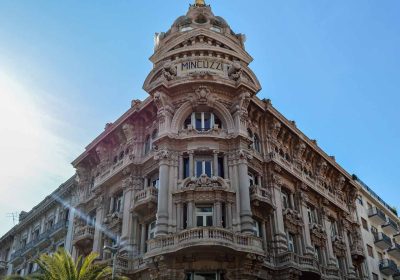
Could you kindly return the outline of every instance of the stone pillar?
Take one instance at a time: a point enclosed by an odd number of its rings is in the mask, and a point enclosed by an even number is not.
[[[103,218],[104,220],[104,207],[102,203],[105,200],[99,197],[95,204],[97,208],[96,211],[96,220],[94,237],[93,246],[93,252],[95,252],[101,255],[102,249],[102,227],[101,229]]]
[[[246,156],[245,152],[240,152],[239,157],[239,163],[238,167],[239,171],[238,173],[239,177],[239,187],[240,205],[240,209],[241,229],[242,233],[253,234],[253,222],[251,209],[250,202],[249,183],[248,174],[248,168]]]
[[[144,177],[144,188],[147,188],[149,185],[149,179],[146,175],[146,177]]]
[[[262,187],[261,180],[261,176],[259,175],[257,175],[257,185],[261,187]]]
[[[216,201],[214,204],[215,206],[215,210],[216,216],[215,214],[216,220],[215,226],[220,227],[222,226],[222,205],[220,201]]]
[[[112,197],[111,196],[110,201],[109,213],[112,213],[114,208],[114,203],[115,199],[116,198]]]
[[[307,206],[306,202],[307,196],[305,193],[300,193],[300,199],[299,203],[304,225],[303,229],[303,233],[305,249],[305,255],[312,256],[314,256],[314,248],[312,244],[310,230],[310,225],[307,213]]]
[[[327,245],[326,250],[328,262],[328,266],[335,267],[336,267],[337,261],[335,254],[334,256],[332,240],[331,224],[327,217],[325,213],[322,213],[322,215],[323,225],[325,226],[325,230],[327,235]]]
[[[164,235],[168,233],[168,217],[169,219],[168,210],[169,186],[169,161],[168,163],[169,155],[169,151],[160,151],[158,156],[157,156],[156,160],[159,159],[159,175],[160,185],[158,195],[157,221],[156,224],[156,235]]]
[[[232,210],[232,203],[228,202],[226,204],[226,211],[227,215],[226,220],[226,227],[229,229],[233,228],[232,227],[232,217],[233,219]]]
[[[225,180],[227,178],[229,178],[228,160],[228,158],[227,154],[224,154],[223,160],[224,176]]]
[[[129,252],[132,250],[133,241],[132,238],[132,216],[130,211],[131,203],[133,196],[133,188],[132,186],[128,186],[124,189],[123,194],[123,213],[122,226],[121,241],[122,249],[123,249]]]
[[[182,202],[181,204],[180,202],[176,204],[177,218],[177,230],[179,231],[183,229],[182,217],[183,215],[182,206]]]
[[[188,152],[189,154],[189,177],[194,177],[194,151],[190,151]]]
[[[132,255],[135,256],[138,254],[138,244],[139,232],[138,234],[139,228],[139,224],[137,215],[133,215],[132,218],[132,233],[131,237],[132,241]]]
[[[215,150],[213,152],[213,176],[218,176],[218,152],[219,151]]]
[[[274,226],[274,237],[277,251],[280,253],[287,251],[287,240],[284,223],[283,214],[283,208],[281,196],[281,191],[280,187],[276,186],[274,188],[274,198],[276,206],[276,209],[273,214]]]
[[[69,252],[71,253],[72,251],[72,244],[74,229],[74,228],[75,208],[71,207],[68,209],[70,209],[68,222],[66,239],[65,244],[65,249]]]
[[[351,278],[356,276],[355,269],[353,265],[352,259],[351,252],[350,244],[347,232],[345,230],[343,236],[346,246],[346,255],[348,271],[348,277]]]
[[[140,248],[140,254],[143,255],[145,254],[146,237],[146,224],[142,223],[141,226],[141,231]]]
[[[261,234],[263,241],[264,250],[267,251],[267,238],[266,223],[267,222],[263,221],[261,223]]]
[[[183,179],[184,173],[183,175],[184,167],[184,163],[183,156],[181,153],[179,156],[178,176],[178,179],[181,180]]]
[[[194,214],[194,210],[193,212],[194,205],[193,201],[189,201],[187,205],[187,227],[190,228],[194,227],[193,220]]]

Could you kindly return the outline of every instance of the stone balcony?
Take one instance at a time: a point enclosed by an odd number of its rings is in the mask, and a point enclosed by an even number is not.
[[[148,213],[150,209],[151,210],[156,209],[157,204],[158,200],[158,189],[152,186],[148,187],[143,190],[137,192],[134,197],[134,203],[131,209],[131,211],[133,211],[143,215]]]
[[[382,230],[389,235],[393,235],[397,233],[399,230],[397,223],[392,220],[393,219],[388,218],[385,224],[383,225],[382,226]]]
[[[372,222],[382,225],[386,223],[386,216],[383,211],[376,207],[373,207],[368,210],[368,216]]]
[[[379,268],[381,272],[382,273],[388,276],[393,275],[398,271],[397,268],[397,266],[393,260],[388,259],[384,259],[380,261],[380,263]]]
[[[344,279],[344,275],[338,267],[328,267],[321,265],[317,258],[310,256],[302,256],[297,254],[293,252],[286,252],[275,257],[275,261],[274,263],[277,269],[295,269],[302,272],[302,276],[307,277],[303,279]]]
[[[400,233],[396,233],[393,237],[393,238],[395,242],[400,243]]]
[[[130,156],[126,156],[117,162],[113,164],[109,164],[108,166],[103,166],[102,171],[99,176],[96,177],[93,183],[93,188],[96,188],[104,183],[108,181],[113,177],[120,172],[127,166],[133,162],[133,158],[129,157]]]
[[[125,256],[118,256],[116,262],[116,269],[122,273],[125,274],[130,274],[135,273],[141,270],[146,269],[146,262],[141,257],[133,258],[129,258]]]
[[[78,227],[75,231],[73,241],[74,245],[79,246],[88,246],[92,243],[94,238],[95,229],[93,226],[85,225],[87,226]]]
[[[236,233],[222,228],[206,227],[200,228],[193,228],[175,234],[164,236],[159,236],[154,239],[147,241],[148,250],[146,257],[147,258],[162,254],[174,253],[189,247],[204,247],[207,249],[213,248],[215,250],[225,249],[249,253],[253,253],[263,255],[264,253],[262,240],[258,237]]]
[[[392,243],[390,238],[385,234],[383,232],[379,232],[379,233],[374,234],[374,242],[377,247],[383,250],[385,250],[391,247],[392,247]]]
[[[397,259],[398,260],[400,260],[400,244],[396,243],[394,243],[393,247],[388,250],[387,253],[391,256]]]
[[[269,190],[257,185],[253,185],[251,186],[250,187],[250,196],[252,203],[252,205],[263,207],[268,207],[266,208],[274,209],[275,207],[272,201],[272,196],[270,191]]]

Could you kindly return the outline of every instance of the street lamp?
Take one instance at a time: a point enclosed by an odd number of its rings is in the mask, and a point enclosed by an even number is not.
[[[107,246],[107,245],[103,247],[104,250],[110,252],[111,252],[113,261],[112,266],[112,280],[116,279],[115,278],[115,266],[117,258],[117,257],[119,250],[119,245],[117,244],[113,246]]]

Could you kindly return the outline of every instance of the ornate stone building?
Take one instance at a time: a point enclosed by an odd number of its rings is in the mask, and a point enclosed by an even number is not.
[[[369,279],[369,270],[364,261],[366,257],[356,203],[357,195],[361,187],[347,172],[296,127],[295,122],[288,120],[274,108],[269,100],[260,100],[256,95],[262,89],[259,82],[249,66],[252,60],[244,47],[245,36],[234,32],[223,18],[215,15],[204,1],[196,0],[185,15],[178,18],[167,32],[157,34],[154,53],[150,59],[154,66],[142,86],[150,95],[145,101],[134,100],[129,110],[113,123],[107,124],[105,129],[73,163],[76,170],[76,200],[69,220],[73,220],[71,243],[73,256],[85,255],[92,251],[99,252],[101,262],[111,263],[112,256],[104,246],[117,248],[115,265],[119,272],[134,279],[215,280],[278,279]]]
[[[150,58],[154,66],[143,84],[150,97],[143,101],[134,100],[130,109],[98,136],[74,162],[79,179],[80,201],[78,208],[80,212],[89,213],[89,219],[75,219],[74,255],[85,254],[92,250],[99,252],[106,261],[111,256],[101,248],[113,245],[120,246],[117,265],[122,273],[140,279],[354,279],[365,276],[362,264],[365,257],[363,249],[355,202],[358,186],[349,174],[298,129],[272,106],[270,100],[259,100],[256,95],[261,88],[256,76],[249,67],[252,59],[244,47],[245,36],[234,32],[223,18],[214,15],[210,7],[202,1],[196,1],[185,15],[178,18],[167,32],[157,34],[154,54]]]

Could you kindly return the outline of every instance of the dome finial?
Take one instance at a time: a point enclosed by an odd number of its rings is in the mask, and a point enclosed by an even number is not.
[[[205,6],[206,4],[205,5],[205,0],[195,0],[195,6]]]

